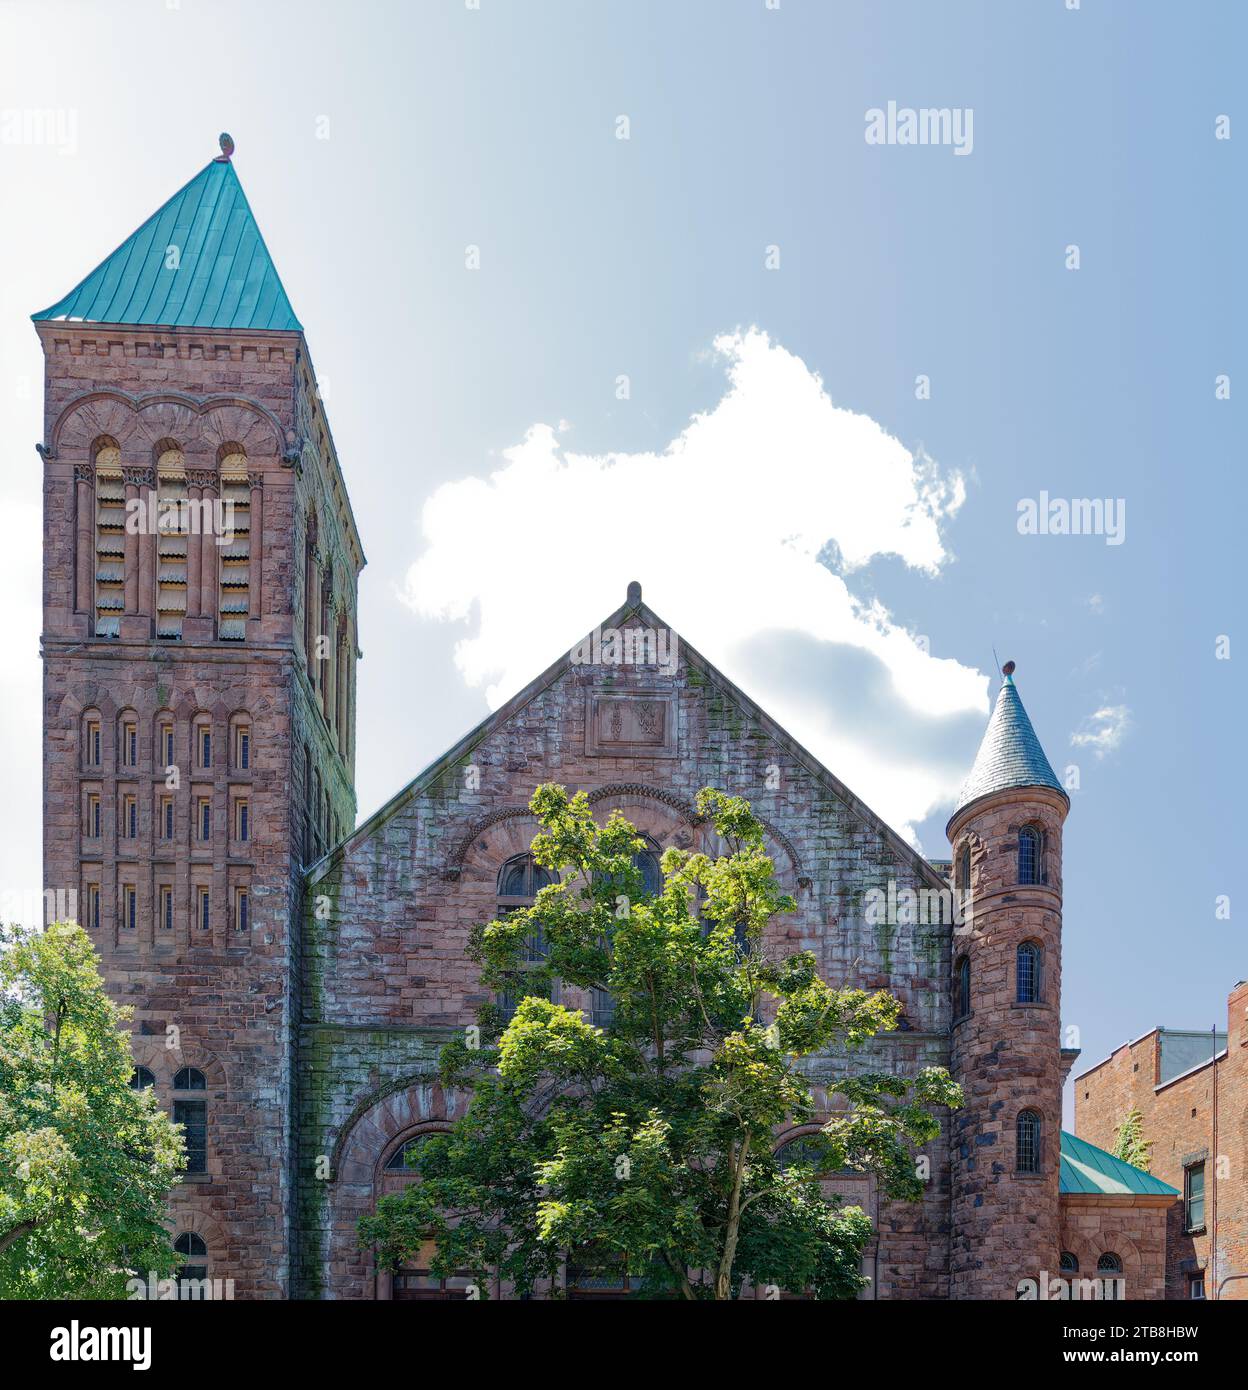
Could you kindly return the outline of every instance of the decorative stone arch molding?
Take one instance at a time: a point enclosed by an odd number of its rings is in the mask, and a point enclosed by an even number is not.
[[[124,463],[150,464],[155,447],[163,440],[173,441],[186,454],[217,461],[222,445],[238,445],[250,460],[281,457],[283,435],[277,418],[264,407],[245,398],[223,395],[198,398],[180,393],[145,393],[136,395],[112,390],[86,392],[66,405],[52,427],[50,442],[55,455],[88,457],[93,444],[103,435],[116,440]]]
[[[211,1098],[215,1095],[230,1095],[225,1067],[215,1054],[197,1047],[193,1040],[181,1036],[179,1048],[168,1048],[165,1035],[147,1036],[135,1034],[131,1039],[131,1053],[136,1066],[146,1067],[154,1076],[157,1089],[163,1095],[172,1095],[173,1077],[184,1067],[196,1068],[204,1074],[206,1088],[205,1095]]]
[[[413,1134],[445,1127],[465,1111],[468,1097],[460,1092],[445,1093],[432,1072],[403,1075],[372,1090],[357,1103],[339,1130],[332,1148],[329,1181],[310,1180],[325,1191],[325,1243],[322,1253],[327,1285],[343,1297],[372,1297],[388,1295],[385,1273],[374,1268],[371,1254],[359,1248],[357,1231],[360,1219],[374,1209],[379,1194],[378,1175],[382,1158],[392,1152],[396,1142]]]
[[[619,808],[640,831],[662,847],[697,848],[697,831],[703,824],[692,805],[670,791],[640,783],[612,783],[588,791],[589,804],[606,812]],[[483,876],[514,855],[526,852],[539,827],[533,813],[526,806],[501,808],[480,819],[453,850],[442,876],[449,881],[456,881],[468,870]],[[809,886],[802,868],[798,853],[787,837],[760,816],[772,855],[782,882],[791,887]],[[502,825],[509,826],[505,835],[489,833]],[[788,860],[787,868],[777,850]]]
[[[330,1154],[330,1182],[351,1185],[373,1182],[381,1155],[390,1151],[395,1140],[425,1127],[449,1124],[467,1108],[467,1096],[459,1092],[447,1093],[432,1073],[421,1072],[402,1076],[375,1088],[357,1103],[339,1130]]]

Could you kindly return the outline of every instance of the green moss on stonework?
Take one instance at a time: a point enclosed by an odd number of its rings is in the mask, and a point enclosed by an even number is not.
[[[877,923],[874,928],[874,934],[883,969],[886,974],[891,974],[893,966],[892,959],[893,948],[897,930],[894,925],[886,923]]]

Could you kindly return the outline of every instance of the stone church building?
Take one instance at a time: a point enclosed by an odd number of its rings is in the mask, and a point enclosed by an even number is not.
[[[897,1031],[879,1038],[858,1064],[907,1072],[947,1065],[965,1088],[966,1106],[945,1119],[923,1202],[888,1203],[861,1173],[829,1176],[826,1187],[865,1207],[878,1232],[864,1263],[868,1299],[1017,1298],[1023,1279],[1101,1279],[1115,1296],[1164,1297],[1167,1215],[1177,1191],[1061,1130],[1061,1086],[1075,1056],[1061,1045],[1062,838],[1070,801],[1043,753],[1008,667],[982,745],[948,825],[950,861],[928,861],[695,649],[696,633],[674,636],[634,585],[600,627],[628,632],[631,661],[612,660],[574,633],[550,633],[552,665],[364,821],[356,808],[357,580],[365,558],[306,341],[222,141],[223,150],[60,302],[33,317],[44,353],[44,883],[73,887],[115,998],[133,1008],[134,1085],[151,1085],[186,1131],[189,1169],[170,1197],[170,1223],[189,1272],[233,1281],[238,1298],[437,1298],[463,1295],[422,1268],[384,1269],[356,1241],[358,1218],[408,1180],[404,1147],[449,1125],[466,1103],[436,1082],[439,1046],[471,1024],[484,997],[465,949],[471,925],[532,897],[541,881],[527,854],[536,827],[526,803],[543,780],[586,790],[597,811],[623,810],[658,855],[667,845],[716,849],[692,802],[705,784],[748,797],[767,826],[769,851],[798,910],[773,924],[776,949],[814,951],[828,981],[892,990],[905,1009]],[[873,892],[951,902],[950,886],[969,894],[970,920],[876,921],[867,908]],[[811,1071],[824,1114],[839,1110],[831,1061]],[[569,1297],[620,1293],[568,1271]],[[562,1002],[598,1014],[610,1004],[566,990]],[[777,1147],[800,1138],[811,1126],[777,1131]]]

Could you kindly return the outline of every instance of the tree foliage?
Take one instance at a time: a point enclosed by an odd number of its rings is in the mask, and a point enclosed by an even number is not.
[[[926,1069],[913,1078],[849,1068],[849,1055],[898,1022],[899,1003],[887,993],[832,987],[820,978],[811,952],[774,956],[763,945],[768,923],[796,907],[780,887],[749,803],[708,788],[698,794],[697,811],[717,832],[717,855],[668,849],[662,857],[662,891],[648,896],[636,858],[646,844],[619,811],[599,828],[585,796],[548,783],[538,788],[529,804],[543,827],[531,845],[535,862],[560,876],[534,902],[476,929],[469,948],[487,990],[523,996],[509,1021],[493,1004],[480,1013],[480,1035],[447,1046],[441,1059],[444,1085],[473,1088],[469,1107],[447,1135],[430,1138],[419,1147],[419,1182],[383,1199],[360,1227],[360,1239],[387,1265],[412,1260],[425,1241],[436,1241],[435,1273],[469,1272],[483,1290],[495,1270],[521,1294],[556,1276],[561,1262],[628,1275],[648,1296],[729,1299],[748,1283],[827,1299],[855,1297],[863,1284],[857,1269],[872,1229],[863,1211],[827,1200],[819,1176],[845,1168],[875,1173],[883,1196],[916,1201],[923,1194],[914,1152],[940,1133],[934,1108],[960,1104],[960,1092],[943,1069]],[[839,1077],[826,1085],[850,1104],[805,1147],[807,1161],[785,1166],[772,1153],[776,1130],[815,1118],[807,1065],[839,1057]],[[608,992],[615,1010],[608,1026],[595,1028],[580,1011],[550,1000],[554,985]]]
[[[162,1221],[165,1198],[184,1160],[180,1132],[158,1106],[150,1090],[132,1090],[128,1033],[120,1027],[130,1015],[107,998],[90,937],[74,922],[60,922],[43,932],[0,928],[0,1150],[0,1298],[121,1298],[131,1269],[167,1275],[178,1263]]]
[[[1150,1172],[1152,1141],[1144,1139],[1143,1130],[1143,1117],[1139,1109],[1133,1107],[1125,1116],[1117,1131],[1113,1152],[1115,1157],[1122,1159],[1145,1172]]]

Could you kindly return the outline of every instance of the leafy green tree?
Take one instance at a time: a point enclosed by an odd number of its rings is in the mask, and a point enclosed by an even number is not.
[[[1113,1155],[1146,1172],[1150,1172],[1152,1141],[1143,1137],[1143,1117],[1139,1109],[1133,1107],[1126,1115],[1117,1131]]]
[[[130,1015],[107,998],[90,937],[74,922],[59,922],[42,932],[0,928],[0,1217],[0,1298],[121,1298],[132,1269],[166,1276],[179,1263],[162,1222],[165,1198],[184,1162],[181,1133],[158,1106],[150,1090],[132,1090],[128,1033],[119,1027]]]
[[[932,1107],[960,1105],[962,1094],[943,1069],[925,1069],[911,1080],[875,1071],[850,1074],[846,1056],[898,1021],[899,1005],[888,993],[832,988],[819,978],[811,952],[772,957],[763,946],[771,919],[796,909],[777,883],[749,802],[704,788],[697,812],[714,825],[722,851],[714,857],[670,848],[662,857],[663,888],[647,896],[636,859],[645,842],[618,811],[600,829],[583,794],[544,784],[529,803],[543,828],[531,846],[536,863],[560,875],[533,904],[475,929],[470,949],[486,989],[522,997],[510,1021],[492,1005],[480,1011],[480,1034],[443,1049],[444,1084],[473,1087],[468,1110],[447,1135],[428,1139],[418,1150],[419,1182],[381,1200],[359,1235],[387,1265],[411,1260],[424,1241],[436,1240],[435,1274],[469,1271],[483,1289],[494,1269],[522,1294],[555,1275],[565,1254],[573,1264],[629,1276],[649,1296],[730,1299],[748,1282],[826,1299],[854,1297],[863,1285],[858,1263],[872,1230],[864,1212],[825,1200],[818,1175],[846,1167],[875,1172],[887,1198],[917,1200],[923,1191],[913,1146],[928,1145],[940,1132]],[[800,1163],[783,1165],[771,1153],[778,1126],[811,1121],[815,1110],[804,1063],[815,1055],[840,1057],[844,1074],[832,1087],[850,1103],[849,1113],[823,1126]],[[549,998],[554,981],[610,996],[614,1013],[605,1028]]]

